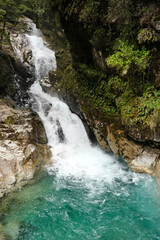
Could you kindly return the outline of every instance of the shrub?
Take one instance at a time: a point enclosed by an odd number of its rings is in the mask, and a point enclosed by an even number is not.
[[[137,39],[140,44],[142,44],[144,42],[153,42],[157,41],[157,37],[156,32],[152,29],[144,28],[146,29],[141,29],[139,32]]]
[[[143,74],[145,70],[149,65],[150,55],[150,51],[147,51],[143,46],[141,50],[140,50],[135,47],[135,45],[130,45],[127,40],[126,42],[119,40],[117,45],[115,47],[114,54],[110,56],[106,59],[107,65],[112,68],[114,68],[122,74],[122,75],[128,72],[128,71],[131,67],[134,64],[136,67],[135,71],[143,72]]]

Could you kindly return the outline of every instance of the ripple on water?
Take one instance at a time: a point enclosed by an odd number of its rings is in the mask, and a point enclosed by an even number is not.
[[[61,240],[65,239],[74,240],[91,240],[95,239],[106,240],[156,240],[160,239],[160,230],[159,225],[160,215],[159,196],[157,192],[157,187],[154,179],[148,176],[137,174],[129,170],[125,163],[111,155],[105,153],[97,147],[92,147],[81,120],[74,114],[70,110],[68,106],[57,98],[53,97],[42,91],[39,82],[50,70],[56,69],[56,62],[54,52],[47,48],[38,33],[35,37],[36,29],[34,24],[32,34],[26,36],[29,42],[29,45],[32,50],[37,80],[30,89],[33,106],[43,121],[48,139],[54,158],[54,164],[48,168],[45,176],[35,184],[22,189],[22,191],[12,196],[7,209],[1,218],[3,232],[13,240]],[[63,134],[63,138],[59,136]]]

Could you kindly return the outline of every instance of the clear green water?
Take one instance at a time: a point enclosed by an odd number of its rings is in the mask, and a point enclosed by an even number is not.
[[[55,163],[37,183],[31,186],[26,187],[18,193],[11,196],[10,200],[5,200],[1,203],[0,222],[0,240],[90,240],[155,240],[160,239],[160,197],[155,180],[148,176],[132,173],[123,162],[120,162],[115,158],[104,153],[97,147],[93,148],[88,138],[83,125],[79,118],[70,111],[67,105],[58,99],[43,92],[37,80],[31,87],[30,92],[33,98],[33,108],[40,116],[43,121],[50,146],[51,146]],[[33,26],[33,33],[27,36],[29,47],[32,51],[34,58],[35,68],[37,79],[42,79],[52,69],[56,69],[56,65],[54,52],[48,49],[37,32],[35,26]],[[20,37],[24,40],[24,34]]]
[[[134,183],[132,177],[128,183],[118,180],[111,184],[105,183],[99,186],[95,179],[90,180],[71,177],[59,177],[56,173],[52,175],[47,174],[37,183],[24,189],[13,197],[9,204],[9,209],[1,219],[1,223],[5,226],[4,232],[13,237],[10,239],[23,240],[58,240],[67,239],[84,240],[89,239],[114,240],[143,240],[160,239],[160,201],[157,186],[155,180],[150,177],[142,175]],[[129,170],[124,166],[126,172]]]

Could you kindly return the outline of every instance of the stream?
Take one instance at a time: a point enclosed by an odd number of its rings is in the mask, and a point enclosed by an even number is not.
[[[51,150],[53,154],[53,164],[46,168],[46,172],[40,180],[16,193],[14,200],[10,203],[9,210],[5,215],[2,220],[5,227],[6,236],[13,240],[89,240],[99,239],[102,240],[156,240],[160,239],[160,196],[156,181],[150,176],[135,173],[131,171],[123,160],[104,152],[97,146],[92,146],[82,122],[76,115],[72,113],[67,105],[55,96],[51,96],[43,91],[39,83],[40,80],[47,75],[49,71],[56,69],[56,61],[54,52],[45,45],[40,33],[33,24],[31,33],[25,35],[32,50],[36,80],[29,90],[32,107],[39,115],[43,122]],[[21,53],[15,48],[17,55],[21,58]]]

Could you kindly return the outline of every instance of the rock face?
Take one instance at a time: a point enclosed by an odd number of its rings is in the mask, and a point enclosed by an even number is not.
[[[19,76],[19,80],[21,77],[22,81],[22,84],[26,86],[26,79],[31,78],[31,74],[28,72],[26,67],[17,59],[15,57],[13,54],[13,53],[2,50],[0,50],[0,90],[0,94],[8,94],[11,92],[10,96],[11,95],[13,94],[13,80],[15,77],[15,75]],[[11,89],[12,87],[12,91]]]
[[[138,172],[146,173],[157,176],[158,178],[160,177],[158,168],[159,170],[160,150],[157,148],[155,148],[148,146],[144,143],[138,143],[133,140],[133,139],[129,138],[123,130],[117,129],[117,127],[113,124],[111,124],[107,126],[107,128],[108,134],[107,139],[110,146],[112,150],[117,156],[121,156],[128,164],[133,171]]]
[[[91,131],[94,135],[100,147],[105,151],[112,151],[116,155],[123,158],[128,164],[131,169],[136,172],[145,173],[156,176],[158,181],[160,182],[160,151],[157,144],[153,146],[149,145],[148,141],[151,135],[144,132],[144,139],[142,136],[133,138],[133,136],[130,137],[126,130],[118,119],[115,122],[115,119],[110,119],[104,115],[100,108],[94,108],[87,99],[81,98],[76,92],[75,88],[72,89],[72,92],[68,93],[64,90],[60,84],[61,80],[57,81],[52,81],[52,75],[50,74],[49,78],[43,79],[41,81],[41,85],[43,89],[51,94],[56,91],[60,97],[62,97],[67,103],[72,111],[76,113],[79,117],[83,116],[83,122],[86,122],[89,127]],[[72,105],[76,106],[75,101],[79,102],[78,103],[78,107],[75,108],[80,110],[77,112],[72,106]],[[151,139],[153,140],[152,144],[159,141],[155,141],[155,136]],[[136,134],[140,129],[133,130],[133,133]],[[70,99],[72,95],[76,100]],[[146,140],[145,136],[149,136]],[[94,139],[93,135],[91,139]]]
[[[159,102],[154,99],[159,100],[160,73],[159,30],[159,7],[158,2],[152,3],[154,1],[143,1],[139,2],[131,1],[132,7],[123,6],[124,1],[119,1],[121,5],[121,10],[119,15],[115,5],[108,6],[108,2],[98,0],[93,2],[92,8],[85,0],[77,4],[73,1],[53,6],[54,10],[59,13],[62,26],[66,35],[67,40],[70,44],[70,53],[68,53],[68,49],[63,46],[56,51],[57,61],[57,68],[56,75],[51,73],[49,77],[50,83],[47,78],[47,85],[42,84],[46,92],[52,89],[58,93],[75,113],[77,113],[72,107],[74,101],[69,96],[73,96],[79,104],[80,112],[96,137],[97,141],[102,149],[106,151],[112,150],[118,156],[122,157],[134,171],[146,173],[157,176],[160,180],[160,139]],[[142,82],[142,77],[133,71],[135,68],[134,63],[132,70],[121,73],[114,68],[107,66],[106,58],[112,54],[112,49],[118,48],[115,45],[118,36],[123,35],[127,28],[128,41],[135,38],[136,45],[139,44],[140,50],[143,45],[153,54],[152,61],[153,61]],[[135,25],[134,29],[135,31],[130,30],[132,20]],[[135,19],[128,19],[124,10]],[[145,86],[151,86],[150,92],[143,87]],[[130,106],[124,110],[125,103],[127,107],[131,96]],[[150,38],[146,38],[148,32],[152,32]],[[92,9],[87,15],[86,9]],[[141,30],[141,36],[138,30]],[[127,82],[128,85],[122,85]],[[131,93],[134,88],[134,94]],[[108,16],[108,21],[105,17]],[[131,35],[134,32],[135,36]],[[129,123],[128,118],[131,120]],[[73,61],[70,61],[71,57]]]
[[[19,34],[14,32],[10,34],[10,38],[11,44],[13,49],[16,53],[18,57],[21,61],[26,68],[28,72],[33,74],[34,67],[33,60],[32,50],[30,49],[29,42],[25,34],[22,34],[23,38],[19,36]]]
[[[43,165],[48,163],[51,156],[51,153],[49,147],[47,144],[46,134],[41,121],[36,113],[30,110],[23,110],[15,109],[13,103],[3,98],[0,102],[0,198],[12,191],[26,184],[27,184],[28,180],[32,179],[36,173],[40,170]]]

